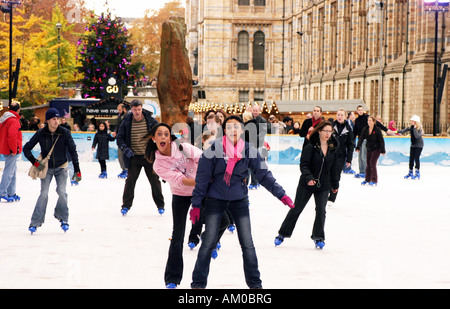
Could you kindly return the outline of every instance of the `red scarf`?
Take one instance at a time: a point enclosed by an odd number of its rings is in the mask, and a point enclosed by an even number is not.
[[[232,174],[234,168],[236,163],[243,157],[242,152],[244,148],[245,144],[242,138],[239,139],[236,145],[234,145],[224,134],[223,139],[223,150],[225,155],[228,159],[226,170],[224,176],[224,180],[229,187]]]
[[[314,117],[311,118],[312,122],[312,127],[315,128],[322,120],[322,118],[320,117],[316,120],[315,121]],[[309,140],[309,136],[312,131],[311,131],[307,133],[307,137]]]

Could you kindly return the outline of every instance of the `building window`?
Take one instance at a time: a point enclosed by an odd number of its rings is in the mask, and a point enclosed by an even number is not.
[[[253,69],[256,70],[264,70],[265,66],[265,36],[263,32],[261,31],[257,31],[254,36],[253,51]]]
[[[247,91],[241,91],[240,89],[239,94],[239,102],[249,102],[249,93],[248,89]]]
[[[250,4],[250,0],[238,0],[238,5],[243,6],[249,6]]]
[[[265,6],[266,4],[265,5],[265,0],[254,0],[254,5],[257,6]]]
[[[249,36],[248,32],[244,31],[241,31],[238,35],[238,59],[237,57],[238,63],[238,70],[248,70],[249,66]]]
[[[259,102],[265,101],[264,100],[264,91],[254,91],[254,101]]]

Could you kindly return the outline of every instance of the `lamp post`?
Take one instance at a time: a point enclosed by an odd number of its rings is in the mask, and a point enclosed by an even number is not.
[[[425,7],[427,7],[427,11],[435,13],[435,27],[434,50],[434,73],[433,96],[433,136],[438,135],[439,127],[439,116],[440,112],[439,110],[440,100],[438,100],[438,90],[440,83],[444,83],[444,81],[440,79],[440,69],[438,66],[438,15],[441,11],[443,14],[448,11],[449,4],[448,0],[424,0]]]
[[[266,68],[267,70],[266,64],[267,66],[266,59],[266,48],[264,43],[259,43],[260,46],[263,47],[264,53],[264,97],[263,99],[265,103],[266,101]]]
[[[232,59],[235,63],[236,71],[236,86],[237,98],[236,102],[239,103],[239,97],[238,82],[238,62],[236,58],[232,58]]]
[[[13,35],[13,27],[12,29],[13,21],[13,11],[14,5],[20,5],[22,1],[11,1],[3,0],[0,2],[7,5],[1,5],[1,11],[4,13],[9,13],[10,15],[10,48],[9,53],[10,51],[9,60],[9,105],[7,106],[10,106],[12,102],[12,84],[13,80],[12,65],[12,57]]]
[[[60,44],[61,38],[60,34],[62,27],[62,26],[60,22],[58,22],[55,26],[56,30],[57,28],[58,47],[58,58],[57,62],[58,72],[58,83],[59,85],[60,73]]]

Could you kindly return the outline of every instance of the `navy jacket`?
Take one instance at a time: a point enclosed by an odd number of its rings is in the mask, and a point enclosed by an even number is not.
[[[33,164],[34,164],[36,160],[31,151],[38,142],[41,149],[41,153],[43,157],[47,156],[58,136],[59,138],[55,145],[55,147],[48,162],[48,168],[55,168],[63,165],[68,161],[67,152],[71,155],[75,173],[80,173],[78,155],[76,149],[76,145],[71,135],[70,131],[63,127],[59,126],[55,132],[56,133],[51,133],[46,125],[45,127],[37,131],[27,143],[23,146],[23,152],[26,158]]]
[[[200,207],[201,203],[204,198],[213,198],[222,200],[233,201],[240,200],[248,197],[248,178],[249,174],[248,169],[253,171],[259,183],[280,200],[285,194],[284,189],[278,184],[257,150],[246,142],[243,152],[243,156],[236,164],[234,168],[229,187],[224,180],[224,176],[227,164],[223,156],[223,148],[222,139],[216,139],[209,148],[205,151],[200,159],[196,176],[196,184],[193,192],[192,207]]]
[[[118,133],[116,137],[117,144],[119,148],[123,150],[131,147],[131,129],[133,114],[130,112],[125,115],[119,128]],[[150,130],[159,122],[151,116],[152,114],[146,110],[142,111],[147,124],[148,132],[152,131]],[[126,167],[129,167],[130,159],[123,155],[124,162]]]

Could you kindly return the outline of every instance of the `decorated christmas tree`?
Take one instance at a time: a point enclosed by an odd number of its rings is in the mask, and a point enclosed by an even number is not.
[[[85,29],[86,32],[78,42],[79,49],[79,53],[77,57],[81,64],[78,69],[84,76],[82,86],[82,93],[84,98],[103,98],[105,91],[108,86],[115,86],[124,94],[128,85],[133,85],[135,81],[142,76],[142,71],[143,65],[140,63],[132,63],[133,48],[128,42],[129,38],[126,28],[120,18],[112,18],[110,12],[97,17],[91,14],[91,20]],[[112,85],[111,81],[116,83]]]

